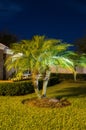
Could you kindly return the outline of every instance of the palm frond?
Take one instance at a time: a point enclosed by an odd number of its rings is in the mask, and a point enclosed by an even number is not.
[[[62,41],[57,39],[49,39],[44,36],[39,36],[38,35],[34,36],[31,40],[23,40],[18,43],[13,44],[12,49],[14,53],[14,54],[7,59],[6,63],[7,67],[9,70],[13,67],[15,69],[17,69],[17,73],[23,73],[24,71],[25,70],[30,69],[31,71],[38,70],[36,71],[41,71],[45,69],[47,65],[48,66],[57,65],[57,66],[59,65],[65,68],[67,68],[71,70],[72,72],[73,70],[73,65],[72,60],[67,59],[67,58],[69,55],[73,55],[72,51],[71,53],[70,53],[66,51],[71,45],[66,43],[62,43]]]

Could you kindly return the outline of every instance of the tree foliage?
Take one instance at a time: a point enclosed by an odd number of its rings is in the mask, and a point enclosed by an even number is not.
[[[1,43],[9,47],[10,47],[11,44],[17,42],[18,40],[17,36],[13,34],[6,32],[0,32],[0,43]]]
[[[76,52],[79,54],[86,53],[86,36],[81,38],[80,38],[75,41],[74,43],[76,47]]]
[[[18,43],[13,44],[11,48],[13,50],[14,54],[8,58],[6,64],[8,63],[8,70],[9,68],[10,70],[13,65],[15,67],[13,68],[18,68],[18,70],[22,72],[28,69],[28,67],[31,71],[32,72],[36,70],[39,72],[43,71],[44,70],[46,66],[56,65],[64,66],[65,68],[66,64],[73,66],[72,62],[66,59],[67,58],[71,55],[72,55],[72,54],[69,50],[67,54],[67,51],[68,47],[72,46],[70,44],[62,43],[62,41],[61,40],[53,39],[46,39],[45,36],[35,36],[30,40],[23,40]],[[9,63],[10,63],[12,64],[9,65]],[[69,67],[70,69],[72,68],[70,67]]]

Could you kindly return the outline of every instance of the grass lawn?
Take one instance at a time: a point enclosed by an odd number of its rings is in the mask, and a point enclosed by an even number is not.
[[[12,96],[14,97],[8,96],[0,96],[0,130],[86,130],[86,82],[79,82],[75,83],[71,82],[62,82],[62,83],[55,85],[51,87],[48,87],[47,91],[47,95],[48,97],[65,98],[69,101],[70,101],[71,105],[66,107],[60,108],[47,108],[29,107],[27,104],[23,104],[22,101],[26,99],[33,98],[37,95],[33,94],[35,93],[23,96]]]

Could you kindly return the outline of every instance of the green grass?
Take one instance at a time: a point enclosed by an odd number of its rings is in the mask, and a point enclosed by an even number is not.
[[[79,82],[75,83],[71,82],[64,82],[59,84],[58,84],[48,88],[47,91],[47,95],[48,97],[65,98],[72,103],[70,104],[72,105],[62,108],[44,108],[30,107],[26,104],[23,104],[22,101],[26,99],[33,98],[37,95],[33,94],[35,93],[23,96],[12,96],[14,97],[8,96],[0,96],[0,130],[86,130],[86,82]]]

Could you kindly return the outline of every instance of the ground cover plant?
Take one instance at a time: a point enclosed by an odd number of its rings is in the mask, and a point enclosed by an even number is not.
[[[86,81],[78,81],[75,83],[72,81],[68,82],[65,81],[48,88],[47,92],[47,96],[51,98],[54,97],[60,99],[67,99],[71,104],[71,105],[61,108],[41,108],[34,106],[30,106],[27,104],[26,104],[21,103],[25,100],[29,99],[36,98],[36,94],[35,93],[26,95],[24,96],[0,96],[0,129],[3,130],[85,130],[86,128]]]

